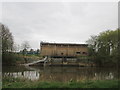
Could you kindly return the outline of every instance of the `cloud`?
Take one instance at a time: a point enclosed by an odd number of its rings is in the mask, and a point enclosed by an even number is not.
[[[39,45],[40,41],[44,40],[48,41],[77,43],[84,43],[90,36],[91,35],[95,35],[102,31],[104,31],[108,29],[116,29],[117,27],[118,17],[117,8],[118,10],[117,3],[104,2],[102,3],[94,2],[71,2],[73,3],[67,2],[37,2],[39,3],[33,2],[13,2],[9,3],[5,2],[7,3],[3,3],[2,12],[3,19],[2,17],[2,19],[4,24],[6,24],[10,29],[14,36],[15,40],[16,43],[20,44],[25,40],[29,41],[31,45],[32,48],[39,48]]]

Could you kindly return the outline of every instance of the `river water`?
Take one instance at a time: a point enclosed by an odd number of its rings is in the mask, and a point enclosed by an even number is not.
[[[90,67],[64,67],[66,66],[62,67],[58,66],[50,67],[41,67],[35,66],[30,67],[18,66],[10,66],[8,67],[4,67],[2,71],[3,73],[3,77],[7,77],[20,78],[24,78],[29,80],[33,80],[34,82],[34,80],[45,81],[56,81],[65,82],[73,80],[75,81],[88,80],[107,80],[118,79],[118,70],[114,68],[106,68]]]

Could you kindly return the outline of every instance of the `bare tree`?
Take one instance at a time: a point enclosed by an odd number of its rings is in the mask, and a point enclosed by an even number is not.
[[[15,43],[14,43],[13,47],[13,51],[16,52],[20,51],[20,45]]]
[[[24,49],[28,50],[30,47],[29,42],[28,41],[24,41],[22,44],[22,49]]]
[[[28,41],[24,41],[22,44],[22,46],[21,46],[23,50],[23,54],[27,54],[27,52],[30,47],[29,42]]]

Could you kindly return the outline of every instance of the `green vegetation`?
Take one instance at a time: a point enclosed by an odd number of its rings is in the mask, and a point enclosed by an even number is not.
[[[3,88],[118,88],[118,83],[120,83],[120,81],[116,80],[95,80],[97,81],[93,80],[79,81],[77,83],[77,81],[61,82],[57,82],[53,81],[55,82],[43,81],[45,82],[37,81],[30,81],[30,80],[15,78],[17,79],[13,78],[11,78],[7,77],[9,78],[4,78],[3,81]]]
[[[24,56],[24,55],[17,53],[9,52],[4,54],[7,56],[5,58],[4,56],[3,63],[1,64],[6,65],[11,65],[9,66],[13,65],[11,66],[15,65],[18,65],[31,62],[37,60],[41,59],[42,57],[35,55],[28,55]]]
[[[91,37],[87,42],[89,45],[89,55],[90,59],[94,59],[93,60],[97,65],[102,66],[118,66],[120,63],[119,64],[118,60],[120,57],[120,53],[118,52],[119,50],[119,43],[120,45],[119,41],[120,42],[118,38],[120,38],[120,35],[117,34],[120,34],[120,32],[118,28],[117,30],[113,30],[115,31],[111,30],[105,31],[96,36],[91,36]]]
[[[4,25],[0,23],[0,30],[1,34],[0,32],[0,37],[2,41],[2,62],[3,66],[8,65],[16,65],[21,64],[32,61],[33,60],[38,60],[39,58],[43,58],[39,56],[39,50],[38,48],[35,52],[32,48],[30,51],[27,50],[30,46],[28,42],[24,42],[22,45],[23,50],[20,52],[16,52],[16,47],[14,43],[14,40],[12,34],[7,26]]]
[[[18,64],[23,63],[25,62],[23,56],[15,53],[9,52],[5,52],[7,53],[3,54],[3,59],[1,60],[3,60],[2,64],[5,65],[14,65]]]
[[[2,63],[6,64],[4,63],[8,64],[9,63],[10,64],[14,62],[13,57],[13,53],[11,53],[13,50],[13,46],[14,42],[12,34],[9,30],[8,27],[4,26],[6,25],[0,24],[0,28],[1,32],[0,35],[2,38],[2,59],[3,59]]]

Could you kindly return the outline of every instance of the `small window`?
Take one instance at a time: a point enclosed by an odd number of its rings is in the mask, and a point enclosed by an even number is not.
[[[81,54],[81,52],[76,52],[76,54]]]
[[[63,53],[60,54],[63,55]]]
[[[88,54],[85,52],[83,52],[83,54]]]

